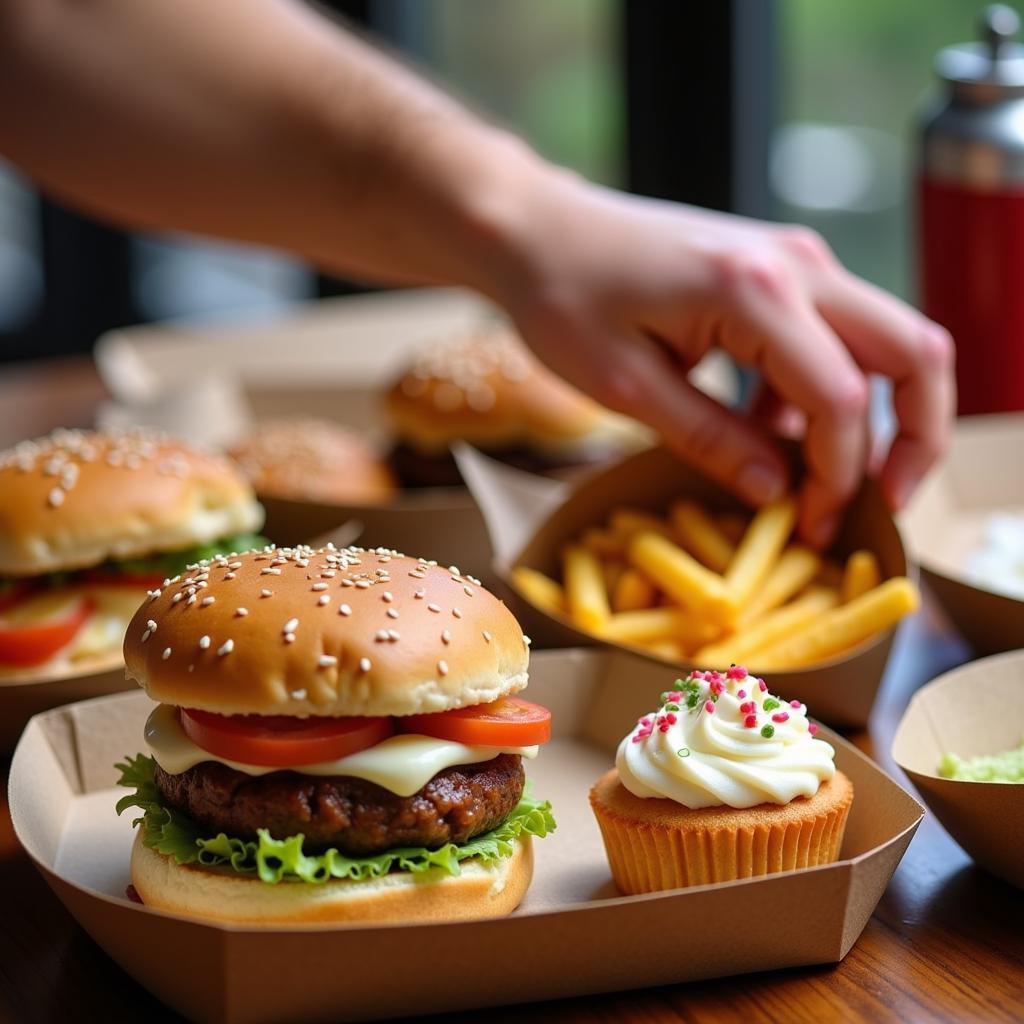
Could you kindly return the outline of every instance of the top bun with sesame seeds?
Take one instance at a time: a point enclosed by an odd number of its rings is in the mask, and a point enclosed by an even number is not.
[[[271,548],[200,563],[153,594],[134,615],[123,646],[127,672],[156,701],[223,714],[318,716],[397,716],[444,711],[493,701],[526,687],[529,641],[508,609],[476,580],[456,570],[383,549],[329,548]]]
[[[231,456],[237,461],[260,495],[308,501],[367,504],[383,502],[394,496],[395,484],[391,471],[366,440],[351,430],[325,420],[296,418],[268,420],[262,423],[230,450]]]
[[[61,429],[44,438],[21,443],[0,454],[0,576],[26,576],[95,566],[108,559],[122,560],[193,547],[229,535],[259,530],[264,515],[247,480],[229,460],[187,446],[173,439],[144,432],[92,432]]]
[[[647,433],[639,424],[602,407],[542,365],[509,326],[499,323],[424,350],[389,390],[384,402],[396,439],[426,456],[443,455],[454,441],[463,440],[486,451],[515,450],[529,452],[555,466],[588,462],[637,450],[649,441]]]

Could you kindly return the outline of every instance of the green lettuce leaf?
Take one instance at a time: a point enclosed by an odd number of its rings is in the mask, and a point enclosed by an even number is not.
[[[351,858],[334,849],[313,856],[302,853],[304,836],[300,834],[279,841],[260,829],[257,842],[220,835],[205,838],[199,826],[185,815],[163,805],[154,780],[155,762],[150,756],[139,755],[115,766],[122,772],[119,784],[135,790],[118,801],[116,808],[118,815],[133,806],[144,812],[133,821],[133,826],[144,825],[144,845],[172,858],[178,863],[229,868],[244,874],[257,874],[264,882],[296,881],[319,883],[332,879],[362,880],[380,877],[396,869],[420,874],[436,867],[452,875],[461,874],[460,862],[475,857],[489,864],[512,854],[514,841],[524,834],[541,838],[556,829],[549,802],[534,800],[527,792],[506,820],[496,828],[461,844],[450,843],[434,851],[423,847],[395,848],[373,857]]]
[[[265,547],[270,541],[258,534],[247,533],[223,538],[182,550],[155,554],[141,558],[106,562],[100,567],[106,572],[134,575],[146,575],[161,574],[169,578],[179,573],[188,565],[223,554]]]

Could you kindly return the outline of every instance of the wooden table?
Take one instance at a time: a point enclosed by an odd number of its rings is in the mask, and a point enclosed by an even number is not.
[[[523,1020],[592,1022],[717,1021],[767,1022],[888,1021],[1024,1021],[1024,893],[978,870],[935,821],[928,818],[922,826],[858,943],[839,966],[796,969],[651,990],[586,997],[486,1012],[488,1022],[516,1024]],[[26,1024],[79,1020],[145,1020],[153,1024],[181,1019],[151,998],[96,947],[50,892],[14,839],[6,801],[7,760],[2,763],[3,795],[0,799],[0,1020]],[[888,755],[893,731],[914,689],[939,672],[966,659],[968,651],[931,607],[902,630],[869,729],[850,737],[901,782],[907,783]],[[87,363],[0,370],[0,442],[33,435],[57,424],[84,425],[103,392]],[[482,1012],[445,1016],[445,1020],[464,1024],[482,1019]],[[699,927],[699,922],[680,922],[680,927]],[[666,955],[671,955],[671,937],[666,935]]]

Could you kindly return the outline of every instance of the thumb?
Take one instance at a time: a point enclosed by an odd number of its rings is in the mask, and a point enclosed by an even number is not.
[[[776,445],[752,422],[717,403],[691,385],[678,365],[652,340],[642,337],[606,336],[582,383],[597,399],[612,408],[649,424],[660,433],[666,445],[684,459],[751,504],[760,505],[781,497],[788,485],[788,468]]]

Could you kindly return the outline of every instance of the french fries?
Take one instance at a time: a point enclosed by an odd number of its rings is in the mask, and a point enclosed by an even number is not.
[[[664,518],[642,508],[618,507],[611,510],[606,521],[583,530],[563,551],[561,582],[526,567],[514,569],[514,580],[521,592],[540,608],[568,616],[577,627],[605,641],[629,646],[672,661],[690,661],[702,667],[722,669],[739,662],[759,672],[803,668],[840,655],[894,624],[917,607],[919,599],[913,583],[902,577],[885,580],[876,555],[861,549],[840,560],[824,556],[791,539],[796,517],[795,500],[786,497],[745,518],[734,512],[716,513],[685,497],[673,503]]]
[[[653,583],[640,572],[632,568],[625,568],[618,577],[611,591],[611,605],[614,612],[634,611],[653,607],[657,600],[657,591]]]
[[[796,520],[796,505],[790,497],[767,505],[758,510],[738,546],[735,555],[724,575],[725,583],[735,596],[736,602],[740,607],[747,604],[776,561],[791,533]]]
[[[541,572],[525,566],[518,566],[513,571],[513,580],[522,593],[534,604],[547,611],[561,614],[567,610],[562,586]]]
[[[717,573],[724,573],[735,555],[735,546],[721,530],[711,517],[693,501],[686,500],[675,503],[671,510],[671,523],[683,547],[706,566]]]
[[[878,586],[881,580],[881,574],[876,558],[870,551],[858,550],[851,554],[847,560],[842,579],[841,588],[841,595],[843,603],[847,603]]]
[[[721,576],[710,571],[679,547],[658,533],[646,532],[635,536],[628,548],[628,555],[634,566],[642,571],[674,600],[696,612],[704,614],[713,622],[728,625],[735,621],[738,611],[736,598]]]
[[[600,562],[592,552],[580,546],[569,546],[564,552],[564,580],[566,605],[572,618],[583,628],[592,632],[597,632],[611,613]]]
[[[847,603],[823,615],[808,627],[763,650],[753,661],[759,670],[801,667],[825,660],[851,648],[894,625],[903,617],[916,609],[919,604],[918,591],[912,582],[903,576],[887,581]]]

